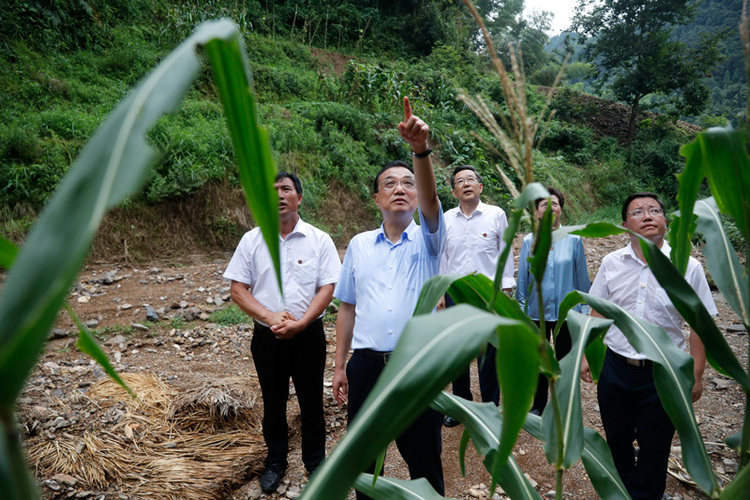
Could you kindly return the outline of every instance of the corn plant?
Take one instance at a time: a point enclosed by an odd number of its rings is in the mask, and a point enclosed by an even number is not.
[[[611,324],[619,326],[633,347],[654,362],[654,379],[659,396],[681,439],[684,465],[698,486],[711,498],[741,499],[750,491],[750,419],[747,405],[743,430],[726,441],[740,453],[740,468],[734,480],[722,490],[714,473],[691,404],[691,389],[694,383],[691,356],[678,349],[661,327],[648,323],[608,301],[579,292],[571,292],[561,305],[558,326],[565,320],[571,333],[572,349],[559,363],[541,331],[513,300],[499,292],[505,255],[499,257],[495,281],[480,275],[434,277],[425,284],[413,317],[406,327],[390,361],[346,435],[303,491],[302,499],[344,499],[351,486],[377,499],[441,499],[425,480],[405,481],[359,473],[428,406],[463,422],[465,429],[460,451],[462,471],[465,450],[471,440],[492,477],[492,491],[498,483],[511,498],[540,499],[510,454],[521,427],[543,442],[546,458],[556,470],[556,498],[563,498],[563,473],[580,458],[596,491],[603,498],[630,498],[616,471],[607,443],[595,430],[583,428],[579,375],[582,358],[585,352],[596,380],[604,359],[602,337]],[[692,234],[697,228],[709,242],[703,249],[711,276],[747,328],[750,324],[749,269],[743,269],[721,225],[720,212],[733,216],[746,242],[750,234],[750,167],[748,130],[711,129],[681,150],[688,163],[680,177],[679,211],[670,233],[671,261],[649,241],[640,240],[650,267],[683,317],[700,334],[711,366],[736,380],[748,395],[750,379],[698,298],[684,279]],[[483,102],[466,99],[498,140],[507,161],[524,181],[525,188],[519,193],[504,238],[508,251],[524,211],[537,198],[550,196],[542,186],[533,182],[531,145],[539,122],[527,118],[519,78],[513,84],[500,64],[498,68],[509,107],[516,109],[502,131]],[[502,406],[467,401],[440,390],[468,366],[488,340],[497,347],[497,373],[502,395]],[[549,211],[534,228],[535,239],[530,264],[539,291],[549,250],[554,241],[571,233],[596,238],[625,232],[624,228],[603,222],[552,230]],[[541,418],[527,413],[540,371],[549,379],[552,397]],[[458,305],[431,315],[436,302],[447,291]],[[608,319],[584,316],[570,309],[584,301]],[[714,198],[695,202],[702,179],[707,178]],[[743,15],[745,47],[750,47],[750,21]]]
[[[7,240],[0,238],[0,265],[10,268],[0,298],[0,450],[0,488],[3,498],[25,500],[38,497],[38,490],[24,460],[15,417],[15,403],[44,345],[45,340],[88,253],[91,242],[105,212],[139,190],[157,154],[146,142],[146,133],[164,113],[175,112],[200,69],[202,51],[208,56],[225,111],[247,200],[270,248],[277,272],[279,268],[277,198],[272,188],[275,173],[266,131],[258,125],[247,60],[237,27],[228,20],[202,24],[126,97],[94,135],[80,155],[36,222],[20,251]],[[115,374],[90,332],[81,323],[78,347],[94,356],[111,376]]]

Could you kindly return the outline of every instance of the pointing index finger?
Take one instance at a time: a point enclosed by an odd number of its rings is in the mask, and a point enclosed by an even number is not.
[[[404,123],[406,123],[412,115],[412,112],[410,104],[408,97],[404,97]]]

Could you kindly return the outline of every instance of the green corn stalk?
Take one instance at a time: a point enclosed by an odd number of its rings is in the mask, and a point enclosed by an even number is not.
[[[277,198],[273,190],[275,172],[266,131],[258,125],[247,60],[237,27],[227,19],[202,24],[126,97],[94,135],[80,155],[38,219],[20,252],[5,239],[0,239],[0,265],[10,267],[0,298],[0,395],[0,486],[4,498],[26,500],[39,497],[23,456],[15,419],[15,403],[43,347],[47,335],[88,253],[92,239],[106,211],[137,191],[147,176],[157,153],[146,142],[146,133],[164,113],[175,112],[200,69],[199,50],[204,48],[211,63],[234,143],[243,187],[249,204],[268,244],[278,276],[279,267]],[[114,373],[101,350],[83,327],[78,346],[92,354],[110,374]]]

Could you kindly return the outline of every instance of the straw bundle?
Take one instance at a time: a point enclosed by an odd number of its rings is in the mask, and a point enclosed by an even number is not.
[[[265,450],[258,428],[259,418],[254,407],[256,397],[248,380],[236,379],[205,383],[178,396],[175,390],[155,377],[141,374],[122,374],[123,378],[139,399],[131,398],[123,389],[107,378],[92,387],[84,401],[91,417],[81,424],[83,428],[72,429],[53,440],[36,437],[28,440],[27,454],[42,478],[62,473],[78,478],[77,488],[102,490],[116,485],[118,490],[142,498],[167,499],[221,499],[228,487],[239,482],[246,473],[259,470]]]

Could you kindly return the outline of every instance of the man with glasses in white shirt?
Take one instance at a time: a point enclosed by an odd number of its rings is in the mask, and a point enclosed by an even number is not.
[[[429,128],[425,122],[412,114],[408,99],[404,99],[404,121],[398,125],[399,134],[411,146],[413,167],[402,161],[389,162],[375,177],[373,188],[375,201],[383,216],[383,223],[379,229],[358,234],[351,240],[345,256],[340,278],[334,294],[341,302],[337,322],[337,339],[333,391],[338,404],[348,403],[348,419],[352,422],[384,368],[407,322],[411,318],[424,282],[438,273],[440,256],[445,243],[444,223],[428,146]],[[397,446],[408,467],[412,479],[425,478],[440,495],[445,494],[441,456],[441,415],[429,408],[412,423],[396,440]],[[419,209],[420,226],[414,222],[413,215]],[[369,497],[357,492],[358,499]],[[367,471],[374,471],[374,463]],[[349,359],[350,348],[354,352]]]
[[[243,236],[224,274],[224,278],[231,280],[231,298],[254,322],[251,350],[263,398],[263,433],[267,448],[264,470],[260,477],[260,486],[264,492],[276,491],[286,471],[288,448],[287,403],[289,396],[289,379],[293,381],[300,407],[302,459],[308,472],[312,473],[325,458],[325,419],[323,405],[323,382],[326,353],[326,339],[321,318],[332,297],[341,266],[337,250],[330,236],[300,219],[298,209],[302,201],[302,185],[297,175],[279,171],[274,184],[279,196],[281,272],[284,295],[280,293],[273,263],[260,229],[256,227]]]
[[[608,347],[597,389],[597,393],[603,426],[616,468],[632,499],[661,499],[664,493],[669,455],[675,429],[662,405],[654,385],[651,361],[634,349],[620,330],[614,325],[609,328],[604,341]],[[684,321],[648,267],[636,235],[630,234],[630,243],[624,248],[609,254],[604,258],[590,291],[591,295],[604,298],[618,305],[632,314],[664,329],[679,348],[685,350],[686,340],[682,329]],[[654,193],[635,193],[627,198],[622,209],[623,227],[653,242],[668,257],[671,247],[664,241],[667,225],[664,203]],[[685,277],[712,316],[718,314],[702,267],[698,261],[690,257]],[[692,393],[693,403],[700,398],[703,390],[702,379],[706,358],[704,347],[696,332],[691,329],[689,338],[690,352],[694,360],[694,373],[695,381]],[[581,370],[582,379],[588,382],[592,381],[588,363],[584,358]],[[637,440],[640,449],[636,457],[633,441]],[[598,312],[592,310],[591,315],[602,317]]]
[[[499,207],[483,203],[480,198],[483,191],[481,177],[476,168],[470,165],[462,165],[454,169],[450,179],[453,196],[459,201],[459,206],[449,210],[444,215],[445,219],[447,239],[440,266],[440,274],[452,274],[465,275],[476,272],[494,280],[498,259],[505,248],[503,236],[508,224],[505,212]],[[496,349],[488,342],[485,354],[477,357],[481,401],[499,403],[499,390],[495,361]],[[453,394],[471,401],[472,397],[470,386],[470,369],[453,381]],[[501,287],[506,293],[510,293],[515,285],[512,249],[508,256],[503,270]],[[438,310],[455,303],[447,293],[438,304]],[[460,424],[457,420],[446,416],[443,423],[447,428]]]

